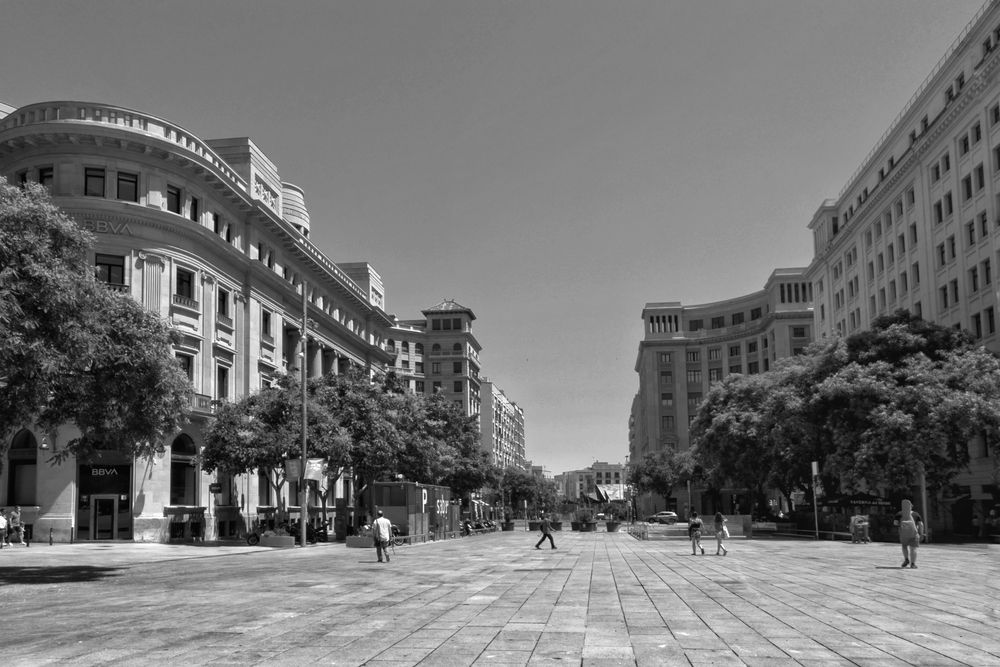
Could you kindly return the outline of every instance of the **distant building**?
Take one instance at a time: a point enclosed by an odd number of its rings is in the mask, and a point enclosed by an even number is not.
[[[629,461],[638,463],[647,454],[668,450],[683,451],[690,447],[689,426],[710,386],[731,374],[751,374],[769,371],[776,360],[801,353],[813,338],[812,287],[805,277],[804,267],[774,270],[762,290],[747,295],[713,303],[685,306],[677,302],[647,303],[643,310],[644,338],[640,343],[635,369],[639,377],[639,390],[633,400],[629,423]],[[648,497],[638,499],[638,512],[649,513],[656,509],[674,509],[687,504],[686,488],[684,492],[666,500],[667,508]],[[695,509],[704,510],[700,499],[695,499]]]
[[[564,472],[555,478],[560,495],[568,501],[575,502],[604,502],[605,494],[612,500],[624,499],[624,487],[626,475],[624,464],[595,461],[592,465],[585,469]]]
[[[511,469],[524,470],[526,465],[525,452],[525,420],[522,408],[508,399],[504,392],[492,382],[484,378],[482,388],[481,436],[483,449],[491,454],[493,463],[503,469]]]
[[[452,300],[445,300],[423,311],[424,319],[396,321],[387,344],[388,351],[396,355],[390,369],[395,371],[409,388],[417,393],[431,395],[441,393],[460,406],[466,415],[479,415],[482,407],[482,385],[480,359],[481,347],[472,332],[472,322],[476,319],[473,311]]]

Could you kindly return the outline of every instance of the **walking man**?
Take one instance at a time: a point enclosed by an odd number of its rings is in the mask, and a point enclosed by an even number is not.
[[[551,532],[551,523],[548,515],[544,514],[542,516],[540,527],[542,533],[541,537],[535,546],[536,549],[540,549],[542,544],[546,538],[550,541],[551,549],[556,549]]]
[[[383,554],[386,563],[390,561],[388,550],[389,543],[392,537],[391,527],[391,522],[383,516],[383,511],[378,509],[376,518],[372,525],[372,533],[377,552],[378,562],[383,562]]]

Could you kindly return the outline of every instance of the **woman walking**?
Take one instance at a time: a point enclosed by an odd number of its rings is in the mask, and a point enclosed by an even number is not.
[[[692,554],[697,555],[699,548],[702,555],[704,555],[704,549],[701,545],[700,538],[701,540],[703,521],[698,516],[697,511],[692,511],[688,523],[689,536],[692,544]]]
[[[717,555],[721,553],[725,556],[728,552],[724,545],[724,538],[728,537],[728,530],[725,524],[727,520],[722,514],[721,512],[717,512],[715,516],[714,526],[717,542]]]

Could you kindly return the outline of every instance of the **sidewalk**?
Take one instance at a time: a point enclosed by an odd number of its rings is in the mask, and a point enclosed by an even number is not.
[[[714,540],[705,540],[706,556],[693,556],[686,540],[637,541],[625,533],[554,533],[558,550],[534,550],[539,534],[514,531],[397,548],[391,563],[378,564],[372,549],[349,549],[337,543],[282,550],[232,545],[86,544],[20,547],[0,552],[0,610],[6,643],[4,665],[33,665],[55,661],[71,664],[123,664],[531,665],[548,663],[598,665],[1000,665],[1000,545],[921,545],[918,570],[901,570],[899,545],[731,539],[729,557],[714,556]]]

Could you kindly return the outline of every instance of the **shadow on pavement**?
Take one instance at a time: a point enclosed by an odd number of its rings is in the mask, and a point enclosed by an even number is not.
[[[97,581],[120,575],[122,568],[86,566],[62,566],[58,567],[0,567],[0,586],[20,584],[45,584],[87,582]]]

